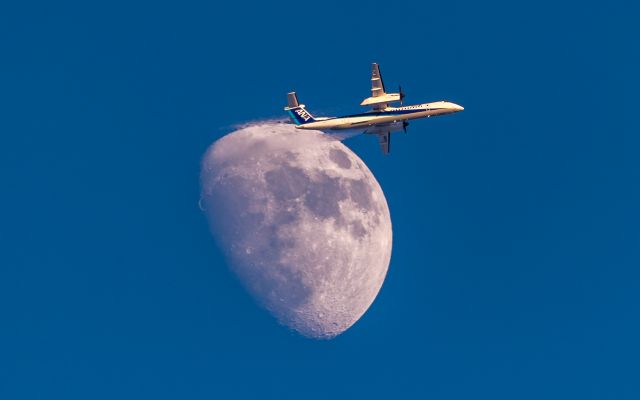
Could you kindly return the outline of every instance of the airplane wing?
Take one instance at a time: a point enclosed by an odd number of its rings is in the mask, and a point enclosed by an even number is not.
[[[379,69],[379,65],[376,63],[372,64],[371,87],[372,97],[377,97],[385,95],[385,90],[384,85],[381,74]]]
[[[390,150],[391,142],[391,132],[389,131],[387,132],[378,134],[379,143],[381,147],[381,149],[384,155],[385,155],[389,154]]]
[[[400,93],[386,93],[378,63],[372,63],[371,84],[371,97],[365,99],[359,104],[363,106],[371,106],[375,110],[382,110],[386,108],[390,102],[394,102],[401,101],[401,97]]]
[[[386,155],[390,153],[391,147],[391,136],[392,132],[397,131],[404,129],[404,125],[401,123],[389,123],[383,124],[373,125],[369,127],[363,132],[364,134],[375,135],[377,136],[382,152]]]

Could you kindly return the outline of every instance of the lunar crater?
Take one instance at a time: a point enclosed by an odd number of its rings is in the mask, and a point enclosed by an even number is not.
[[[331,149],[329,153],[329,155],[330,159],[336,163],[340,168],[347,169],[351,168],[351,162],[349,159],[349,157],[344,151],[336,149]]]

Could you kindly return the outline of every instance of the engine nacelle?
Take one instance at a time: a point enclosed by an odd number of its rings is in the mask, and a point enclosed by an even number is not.
[[[378,104],[385,103],[397,102],[401,101],[401,93],[387,93],[380,96],[373,97],[369,97],[363,100],[360,104],[362,106],[370,106]]]

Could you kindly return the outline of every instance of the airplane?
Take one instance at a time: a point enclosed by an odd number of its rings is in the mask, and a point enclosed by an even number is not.
[[[390,152],[391,140],[391,132],[403,130],[406,134],[406,129],[409,124],[408,120],[451,114],[464,110],[462,106],[451,102],[443,101],[404,106],[403,102],[405,95],[400,86],[398,93],[386,93],[378,63],[372,63],[371,88],[372,95],[361,102],[360,106],[371,106],[372,110],[362,113],[336,117],[315,117],[306,109],[304,104],[300,104],[295,91],[287,94],[288,105],[284,109],[298,129],[329,131],[365,128],[364,134],[377,134],[382,151],[385,155]],[[399,102],[401,107],[390,107],[389,103]]]

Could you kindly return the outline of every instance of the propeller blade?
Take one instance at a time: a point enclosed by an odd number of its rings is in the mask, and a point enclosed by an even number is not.
[[[402,88],[400,84],[399,86],[399,90],[400,104],[403,105],[403,100],[405,96],[404,91],[403,93]]]
[[[403,120],[403,125],[402,123],[404,133],[407,133],[407,127],[409,124],[408,122],[404,121]]]

